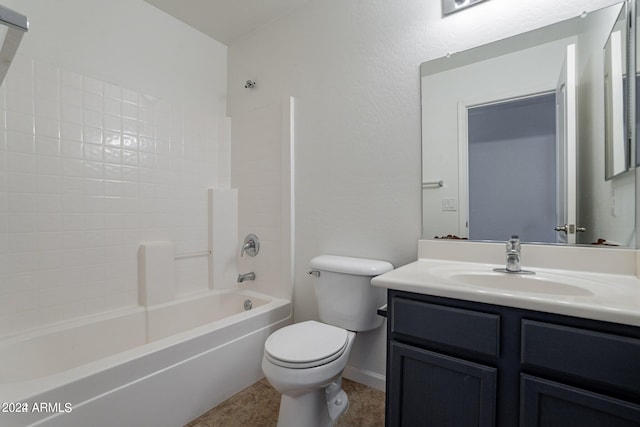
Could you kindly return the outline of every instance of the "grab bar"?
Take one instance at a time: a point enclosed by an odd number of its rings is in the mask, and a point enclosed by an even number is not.
[[[212,253],[211,249],[207,251],[194,252],[178,254],[175,255],[175,259],[177,260],[189,258],[201,257],[208,256],[212,254]]]
[[[422,182],[422,188],[435,187],[443,187],[444,185],[444,184],[443,180],[439,180],[435,181],[436,180],[432,181]]]

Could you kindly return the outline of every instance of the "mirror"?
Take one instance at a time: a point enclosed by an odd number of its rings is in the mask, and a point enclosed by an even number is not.
[[[627,66],[626,8],[623,7],[604,47],[605,123],[605,178],[610,179],[628,170],[629,164],[626,124],[627,120],[625,116],[627,111],[625,94],[626,88]]]
[[[568,20],[421,64],[423,238],[461,238],[504,241],[516,233],[526,242],[581,244],[600,244],[635,247],[635,170],[617,173],[613,179],[605,180],[605,71],[604,47],[614,28],[627,28],[617,26],[624,2]]]

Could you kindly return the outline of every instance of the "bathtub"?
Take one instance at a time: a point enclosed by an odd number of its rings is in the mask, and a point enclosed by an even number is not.
[[[161,305],[125,309],[6,339],[0,341],[0,426],[7,427],[32,425],[52,427],[149,426],[181,426],[261,378],[261,363],[264,341],[274,331],[291,322],[291,302],[253,292],[233,290],[211,292]],[[245,311],[245,300],[251,300],[252,309]]]

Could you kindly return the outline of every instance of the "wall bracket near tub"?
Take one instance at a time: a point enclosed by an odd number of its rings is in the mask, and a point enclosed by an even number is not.
[[[28,31],[29,25],[27,17],[1,5],[0,6],[0,24],[6,26],[6,28],[0,26],[0,34],[4,34],[0,51],[0,85],[5,77],[22,39],[24,33]]]

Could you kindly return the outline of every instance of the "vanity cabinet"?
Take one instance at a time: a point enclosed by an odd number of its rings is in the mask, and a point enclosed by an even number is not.
[[[640,328],[624,325],[495,305],[389,290],[388,301],[387,393],[386,425],[414,427],[517,426],[561,427],[572,426],[640,426]]]

